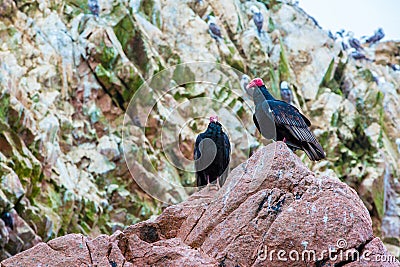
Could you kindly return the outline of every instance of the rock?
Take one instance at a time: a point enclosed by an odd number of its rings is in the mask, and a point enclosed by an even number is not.
[[[0,220],[0,246],[3,250],[5,246],[9,241],[9,233],[3,220]]]
[[[166,202],[175,204],[185,199],[192,189],[184,188],[193,184],[193,138],[207,125],[199,119],[212,113],[218,113],[232,140],[232,169],[241,163],[262,144],[270,141],[260,138],[252,120],[252,101],[240,91],[239,80],[244,72],[253,78],[260,75],[275,93],[281,80],[287,80],[293,87],[295,105],[312,121],[312,129],[327,153],[327,159],[317,164],[304,159],[307,166],[320,176],[337,177],[358,191],[373,218],[375,235],[384,238],[400,238],[397,228],[400,211],[399,158],[400,150],[395,140],[400,137],[400,72],[393,67],[400,65],[400,42],[381,42],[365,49],[366,55],[375,62],[348,60],[348,51],[343,51],[314,20],[292,1],[196,0],[181,1],[163,0],[141,1],[100,1],[101,17],[90,16],[86,1],[22,1],[2,0],[0,4],[0,68],[0,174],[3,186],[0,192],[0,207],[4,210],[15,209],[34,233],[46,241],[59,235],[72,232],[90,235],[107,234],[160,212],[162,204],[149,196],[154,194]],[[223,36],[219,43],[210,37],[206,20],[207,15],[215,15]],[[16,236],[9,250],[0,250],[0,257],[7,257],[34,242]],[[264,15],[263,31],[259,36],[255,30],[250,9],[255,4]],[[132,95],[141,95],[132,113],[127,108]],[[125,131],[124,112],[132,117],[135,126]],[[126,151],[132,151],[127,166],[124,160]],[[149,180],[149,187],[141,187],[140,182]],[[159,131],[163,126],[166,139],[162,139]],[[167,73],[157,81],[149,78]],[[387,171],[380,165],[387,162]],[[153,108],[149,116],[147,108]]]
[[[397,257],[398,259],[400,256],[400,246],[398,245],[394,245],[386,243],[384,243],[385,248],[393,255]]]
[[[5,237],[6,241],[3,246],[5,251],[6,251],[12,255],[14,255],[24,250],[28,249],[41,242],[41,237],[37,236],[31,227],[17,214],[15,210],[11,210],[10,213],[13,223],[13,230],[9,227],[2,229],[2,234],[5,233]],[[0,225],[4,223],[1,221]]]
[[[359,262],[353,262],[346,265],[351,267],[362,266],[380,266],[384,267],[388,266],[399,266],[400,264],[398,260],[392,255],[388,253],[387,249],[384,246],[382,242],[379,238],[375,238],[369,242],[360,252],[361,256]]]
[[[16,8],[17,9],[14,1],[12,0],[3,0],[0,4],[0,15],[5,18],[9,18],[11,14],[12,15],[16,12]]]
[[[4,164],[0,162],[1,170],[0,174],[1,176],[1,186],[3,193],[7,196],[7,200],[8,199],[14,203],[19,199],[26,193],[17,174],[10,168]]]
[[[215,260],[183,244],[181,240],[175,239],[164,240],[151,244],[141,240],[135,235],[129,235],[118,232],[111,237],[104,235],[92,239],[76,234],[72,234],[57,238],[47,243],[41,243],[33,248],[23,252],[16,257],[11,258],[2,262],[2,266],[32,266],[45,265],[50,263],[55,266],[77,266],[82,264],[86,265],[103,266],[154,266],[154,264],[171,264],[171,266],[216,266]],[[146,253],[147,257],[143,257]]]
[[[116,165],[111,161],[110,161],[103,155],[98,151],[96,149],[92,144],[86,143],[87,144],[82,144],[79,148],[75,150],[70,152],[69,155],[74,163],[80,162],[86,158],[90,160],[88,167],[88,171],[93,173],[102,174],[114,169]],[[101,151],[101,148],[98,149]]]
[[[388,252],[379,238],[375,238],[372,231],[372,222],[368,212],[354,190],[344,183],[335,178],[317,176],[306,168],[296,155],[291,152],[283,142],[276,142],[260,149],[249,159],[233,170],[219,191],[213,186],[208,186],[185,201],[177,205],[168,207],[158,218],[130,226],[122,232],[118,231],[112,236],[102,235],[94,239],[75,234],[66,235],[36,246],[2,262],[2,266],[31,266],[41,264],[92,264],[104,265],[108,263],[118,266],[124,262],[130,266],[267,266],[288,266],[288,261],[278,261],[277,255],[286,256],[307,251],[324,257],[306,259],[291,263],[290,266],[318,266],[322,262],[359,266],[359,262],[343,257],[328,257],[328,251],[360,253],[359,261],[365,266],[374,266],[379,257],[394,259]],[[400,266],[398,260],[378,266]],[[281,250],[288,254],[267,254]]]
[[[115,160],[119,159],[120,155],[120,150],[119,152],[118,144],[113,137],[103,136],[103,137],[99,139],[99,143],[97,147],[97,151],[108,158],[108,160]]]

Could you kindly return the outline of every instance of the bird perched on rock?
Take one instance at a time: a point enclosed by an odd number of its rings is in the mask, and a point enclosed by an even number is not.
[[[216,23],[215,18],[212,16],[208,16],[208,20],[209,30],[208,30],[212,38],[213,38],[218,41],[220,40],[218,39],[222,39],[221,31],[219,27]]]
[[[392,70],[396,71],[400,71],[400,65],[396,64],[390,64],[390,66],[392,69]]]
[[[6,211],[5,211],[1,214],[1,218],[4,222],[4,224],[13,230],[14,229],[13,220],[13,219],[10,213]]]
[[[261,34],[264,20],[263,16],[259,9],[255,6],[251,6],[250,11],[251,11],[253,15],[253,19],[254,23],[255,24],[259,35]]]
[[[365,41],[368,43],[373,44],[378,42],[382,39],[383,39],[385,35],[383,30],[384,29],[380,28],[379,29],[375,31],[374,35],[370,37]]]
[[[289,87],[289,85],[286,81],[282,81],[280,85],[280,92],[282,100],[290,104],[293,102],[293,95],[292,91]]]
[[[98,0],[88,0],[88,7],[92,14],[96,16],[97,17],[99,16],[100,8],[100,4],[99,6]]]
[[[330,31],[332,30],[328,30],[328,37],[335,41],[337,38],[338,37],[334,36],[332,32]]]
[[[335,37],[336,42],[340,43],[340,44],[342,48],[342,50],[346,50],[348,49],[348,45],[347,45],[345,36],[344,35],[345,30],[343,29],[337,32],[336,33],[336,37],[335,35],[336,39]]]
[[[218,121],[218,116],[211,116],[208,127],[205,132],[198,135],[195,143],[194,154],[197,186],[199,187],[208,185],[206,184],[217,182],[218,186],[222,186],[227,176],[229,170],[230,154],[231,149],[228,136],[223,131],[222,126]]]
[[[255,87],[253,93],[253,100],[255,104],[255,113],[253,116],[253,120],[257,128],[265,138],[272,139],[285,142],[287,146],[294,151],[298,149],[303,150],[311,160],[316,161],[326,158],[322,147],[317,140],[315,136],[310,130],[311,123],[305,116],[301,114],[297,108],[283,101],[277,100],[271,95],[260,78],[255,78],[246,86],[249,88]]]
[[[358,60],[364,59],[369,60],[366,56],[365,54],[360,51],[358,51],[354,49],[351,51],[350,52],[350,56],[355,59]]]
[[[378,84],[379,84],[379,78],[378,74],[374,71],[371,71],[372,78],[375,83]]]
[[[359,50],[363,50],[363,47],[361,46],[361,42],[357,39],[354,37],[354,33],[353,32],[349,32],[348,35],[349,39],[348,40],[349,45],[353,48],[359,51]]]

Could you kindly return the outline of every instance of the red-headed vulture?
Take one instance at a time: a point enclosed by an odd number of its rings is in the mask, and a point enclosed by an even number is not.
[[[224,132],[221,125],[218,121],[218,116],[211,116],[209,124],[205,132],[198,135],[195,143],[194,154],[197,186],[200,187],[208,185],[206,184],[216,182],[219,177],[218,185],[222,186],[229,171],[230,154],[231,148],[228,136]]]
[[[247,86],[248,89],[253,88],[253,100],[255,104],[255,113],[253,116],[253,120],[257,128],[265,138],[285,142],[293,151],[299,149],[304,151],[310,159],[310,160],[317,161],[326,157],[322,147],[317,140],[315,136],[310,130],[311,123],[305,116],[301,114],[297,108],[283,101],[275,99],[269,92],[260,78],[254,78]]]

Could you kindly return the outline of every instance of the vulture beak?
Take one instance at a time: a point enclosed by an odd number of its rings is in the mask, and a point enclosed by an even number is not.
[[[251,81],[246,87],[247,91],[249,89],[257,86],[255,82],[253,81]]]

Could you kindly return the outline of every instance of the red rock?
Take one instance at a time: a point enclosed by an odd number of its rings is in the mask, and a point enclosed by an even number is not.
[[[40,263],[50,263],[55,266],[194,266],[330,266],[337,264],[344,266],[400,266],[399,262],[377,262],[378,257],[394,260],[385,248],[379,238],[374,238],[371,219],[367,210],[353,189],[338,180],[327,177],[317,177],[304,166],[298,157],[291,152],[284,143],[277,142],[259,150],[250,159],[233,170],[223,187],[217,192],[215,186],[210,186],[194,194],[186,201],[178,205],[168,207],[155,221],[141,222],[111,236],[102,235],[92,240],[81,235],[68,235],[39,245],[2,262],[2,266],[36,266]],[[353,260],[342,256],[359,253],[365,256]]]
[[[62,252],[53,250],[51,247],[44,243],[39,243],[39,244],[30,249],[27,250],[20,253],[15,256],[5,260],[1,262],[1,267],[5,267],[38,266],[46,266],[46,264],[51,264],[51,266],[81,266],[77,263],[79,263],[75,257],[66,257]]]
[[[380,239],[376,237],[372,241],[368,242],[365,246],[358,254],[360,259],[351,263],[345,266],[354,267],[362,266],[385,267],[389,267],[400,266],[399,261],[392,255],[390,255]]]
[[[107,94],[105,94],[98,100],[98,104],[102,112],[105,113],[110,112],[112,107],[112,101],[111,97]]]
[[[91,257],[87,244],[87,238],[81,234],[70,234],[65,236],[56,238],[52,240],[50,240],[47,244],[50,248],[61,253],[66,257],[73,257],[78,261],[83,263],[85,262],[89,262]]]

